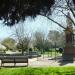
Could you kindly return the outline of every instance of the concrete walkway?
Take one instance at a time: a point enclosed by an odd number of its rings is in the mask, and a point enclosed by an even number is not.
[[[61,59],[57,60],[59,59],[55,60],[54,59],[50,57],[46,57],[42,58],[44,57],[38,57],[40,58],[36,58],[28,59],[29,63],[28,61],[28,67],[46,67],[53,66],[51,67],[60,66],[75,66],[75,61],[73,62],[64,62],[58,61]],[[19,63],[15,65],[19,66],[23,66],[27,64],[25,63]],[[6,66],[8,65],[9,66],[13,66],[15,64],[11,63],[10,64],[8,63],[3,64]],[[0,62],[1,64],[1,60]]]
[[[74,62],[70,62],[66,61],[68,62],[64,62],[57,60],[50,60],[53,59],[49,57],[45,57],[43,60],[43,57],[39,57],[37,60],[37,58],[33,59],[29,59],[29,66],[32,67],[42,67],[55,66],[75,66],[75,60]]]

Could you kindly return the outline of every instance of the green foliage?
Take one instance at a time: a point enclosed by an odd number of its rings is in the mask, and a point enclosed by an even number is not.
[[[50,43],[48,39],[47,39],[45,40],[44,41],[44,45],[43,49],[46,51],[50,51],[49,50],[51,46],[51,41]]]
[[[3,52],[7,50],[5,46],[2,45],[2,47],[0,47],[0,52]]]
[[[6,49],[4,49],[0,48],[0,51],[6,51]]]
[[[65,40],[64,42],[65,38],[64,33],[56,30],[51,30],[50,32],[49,30],[48,38],[51,42],[53,47],[55,47],[55,42],[56,44],[56,46],[59,47],[64,47]]]
[[[29,68],[17,68],[5,69],[1,69],[0,71],[0,75],[75,75],[75,67],[51,67],[43,68],[45,67],[41,68],[33,68],[27,67]]]
[[[23,39],[19,40],[19,42],[17,44],[17,48],[19,51],[19,49],[23,51],[27,50],[29,47],[30,38],[28,37],[24,37]]]
[[[15,47],[15,43],[16,43],[14,39],[10,38],[7,38],[2,41],[2,45],[3,45],[8,49],[6,50],[10,49],[8,50],[13,50]]]
[[[50,48],[51,43],[50,43],[48,39],[46,38],[44,33],[39,31],[40,32],[36,32],[35,35],[35,42],[34,40],[35,44],[34,42],[34,47],[37,48],[37,49],[42,51],[43,50],[49,50]]]
[[[35,47],[40,50],[42,50],[44,48],[44,44],[45,36],[43,32],[37,31],[36,30],[34,37],[35,38],[34,43],[34,47]]]
[[[39,14],[41,13],[41,12],[46,14],[50,9],[52,5],[53,5],[55,0],[0,0],[0,19],[4,19],[4,21],[6,24],[11,26],[12,25],[16,22],[16,23],[20,21],[21,20],[25,20],[25,17],[29,16],[34,17]]]
[[[75,4],[75,0],[73,0],[74,5]]]

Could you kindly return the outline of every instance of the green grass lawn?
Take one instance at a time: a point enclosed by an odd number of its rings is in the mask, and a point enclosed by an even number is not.
[[[54,53],[56,52],[54,51],[50,52],[45,52],[41,55],[52,56],[50,57],[61,56],[63,55],[60,53],[56,53],[58,52]]]
[[[27,67],[29,68],[6,68],[0,69],[0,75],[75,75],[75,67],[52,67],[38,68],[33,68]]]
[[[61,55],[62,54],[58,52],[58,54],[55,50],[55,48],[53,48],[48,51],[45,51],[41,54],[44,55],[54,56],[52,57],[57,56]],[[57,48],[56,50],[58,50]]]

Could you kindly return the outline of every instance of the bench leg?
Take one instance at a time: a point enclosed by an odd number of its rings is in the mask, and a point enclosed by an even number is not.
[[[2,66],[2,61],[1,63],[1,68]]]
[[[16,65],[16,63],[14,63],[14,68]]]
[[[1,63],[1,67],[4,67],[4,63]]]
[[[29,64],[28,61],[27,59],[27,61],[27,68]]]
[[[29,64],[27,61],[27,68]]]

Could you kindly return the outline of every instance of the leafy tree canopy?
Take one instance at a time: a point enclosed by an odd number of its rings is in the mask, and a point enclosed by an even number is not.
[[[5,24],[10,25],[10,26],[20,21],[21,20],[25,20],[25,17],[29,16],[34,17],[39,14],[42,13],[47,13],[48,10],[50,10],[50,8],[54,3],[55,0],[0,0],[0,19],[3,20],[4,20]]]
[[[73,0],[74,5],[75,4],[75,0]]]
[[[2,45],[4,45],[7,49],[11,50],[9,49],[14,49],[15,47],[15,45],[16,41],[14,39],[10,38],[6,38],[2,41]]]

